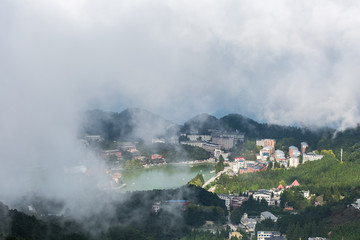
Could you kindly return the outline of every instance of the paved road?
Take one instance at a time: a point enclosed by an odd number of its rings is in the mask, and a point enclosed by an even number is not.
[[[230,166],[227,167],[225,167],[224,170],[218,173],[203,184],[202,188],[206,187],[207,185],[214,181],[219,177],[220,177],[221,174],[224,173],[229,170],[233,168]]]

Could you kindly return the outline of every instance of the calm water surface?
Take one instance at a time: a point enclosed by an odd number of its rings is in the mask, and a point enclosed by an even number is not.
[[[166,165],[164,166],[158,166],[147,169],[134,170],[130,171],[123,172],[122,180],[127,186],[121,190],[124,191],[148,190],[157,189],[162,189],[175,188],[184,185],[193,178],[199,173],[203,174],[205,181],[211,178],[215,174],[210,172],[215,169],[215,165],[196,165],[192,166],[188,165]]]

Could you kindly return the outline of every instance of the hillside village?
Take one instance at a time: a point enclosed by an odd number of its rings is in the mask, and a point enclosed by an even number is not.
[[[299,142],[299,148],[293,145],[289,146],[287,151],[276,149],[276,139],[259,139],[255,140],[256,159],[247,160],[245,156],[233,156],[233,160],[228,158],[232,155],[232,150],[240,145],[245,145],[245,134],[237,131],[233,132],[229,132],[210,129],[210,135],[193,133],[185,134],[181,134],[178,138],[174,137],[170,139],[162,138],[153,138],[150,144],[157,145],[164,145],[168,144],[177,145],[184,145],[202,149],[209,153],[209,158],[181,162],[184,164],[208,163],[217,164],[220,158],[224,160],[224,168],[206,183],[202,184],[204,188],[211,192],[216,192],[216,181],[224,174],[230,177],[247,173],[251,173],[265,171],[269,169],[280,168],[288,169],[297,167],[301,164],[322,159],[324,156],[314,151],[307,152],[308,144],[305,142]],[[281,204],[281,196],[284,190],[299,187],[300,184],[296,179],[288,185],[284,183],[269,189],[259,189],[256,191],[248,191],[241,193],[217,194],[218,197],[223,200],[228,211],[229,220],[228,225],[231,229],[231,234],[235,234],[238,229],[242,232],[256,235],[257,239],[286,239],[286,236],[274,231],[262,231],[261,229],[255,232],[257,223],[260,223],[266,219],[276,222],[278,217],[270,211],[263,211],[260,215],[249,217],[246,212],[242,214],[240,222],[235,223],[229,219],[233,211],[242,207],[242,205],[250,199],[259,202],[265,201],[267,206],[280,209],[281,205],[284,211],[293,212],[294,208],[286,203]],[[137,148],[138,143],[126,142],[115,142],[116,149],[105,149],[100,151],[100,157],[106,162],[113,162],[107,171],[114,182],[118,184],[121,183],[121,175],[119,172],[125,168],[131,168],[130,164],[137,162],[139,166],[147,168],[161,164],[169,164],[163,156],[159,153],[154,152],[149,155],[144,155]],[[88,146],[94,142],[100,142],[104,140],[99,136],[86,136],[83,143]],[[153,204],[152,211],[158,213],[161,208],[165,207],[164,203],[159,202]],[[311,194],[309,190],[300,191],[302,197],[309,200],[316,195]],[[167,200],[165,204],[190,204],[186,200]],[[212,228],[207,227],[207,231]],[[322,204],[317,201],[316,204]]]
[[[201,132],[189,127],[174,134],[157,136],[146,139],[123,138],[115,140],[107,138],[106,135],[84,135],[80,141],[84,150],[89,151],[101,161],[97,168],[81,163],[77,166],[64,166],[65,176],[89,183],[103,194],[114,194],[125,193],[134,183],[124,181],[124,174],[150,171],[170,167],[185,167],[189,169],[206,166],[212,177],[204,179],[204,172],[194,172],[195,177],[177,189],[141,191],[135,190],[127,206],[120,212],[144,212],[148,223],[152,222],[156,225],[175,214],[179,222],[178,236],[207,236],[207,239],[266,239],[297,239],[298,235],[305,239],[337,239],[329,237],[329,229],[334,227],[323,225],[331,221],[339,221],[346,222],[360,215],[359,205],[360,190],[353,189],[348,192],[349,186],[355,186],[356,176],[360,175],[360,167],[348,161],[342,161],[342,150],[335,152],[341,157],[337,158],[332,150],[324,150],[324,141],[319,136],[311,138],[301,135],[304,131],[300,131],[296,138],[275,134],[284,130],[270,128],[278,138],[254,138],[252,132],[226,128],[202,128]],[[29,204],[26,213],[38,215],[40,211],[37,205]],[[99,172],[106,173],[107,178],[101,178],[101,182],[94,181]],[[134,226],[143,231],[150,231],[142,224]],[[347,147],[345,158],[352,159],[356,157],[346,155],[352,150]],[[143,195],[153,196],[145,201],[141,200]],[[153,228],[151,234],[158,234]],[[298,130],[290,128],[290,132]],[[340,233],[335,229],[335,235]],[[309,215],[312,220],[307,221]],[[337,212],[344,211],[343,215]],[[322,149],[319,153],[316,149]]]
[[[313,144],[315,139],[298,136],[295,138],[251,138],[252,133],[222,128],[208,128],[198,132],[189,126],[190,131],[180,131],[175,134],[157,136],[146,140],[142,139],[124,138],[110,141],[105,135],[84,135],[80,141],[85,150],[90,152],[101,161],[101,169],[96,169],[81,163],[77,166],[64,166],[65,175],[77,178],[81,181],[86,182],[99,172],[105,172],[108,177],[100,182],[89,181],[102,193],[118,193],[127,191],[128,187],[124,180],[124,174],[172,166],[211,166],[212,177],[204,179],[202,171],[187,183],[184,187],[195,186],[206,192],[208,198],[215,198],[220,201],[214,205],[214,199],[209,202],[183,197],[163,197],[157,197],[143,205],[143,211],[148,212],[152,218],[160,220],[166,212],[174,211],[186,219],[185,227],[191,227],[192,234],[217,234],[221,232],[222,240],[224,235],[230,239],[295,239],[301,229],[310,228],[310,224],[316,226],[310,231],[301,230],[301,235],[313,239],[327,239],[322,221],[318,220],[314,223],[301,222],[301,226],[294,225],[299,217],[306,218],[304,211],[317,211],[322,208],[327,209],[328,204],[337,203],[343,199],[347,199],[344,190],[333,185],[329,188],[324,187],[323,183],[318,184],[311,169],[333,169],[332,178],[337,179],[341,175],[344,183],[343,172],[334,170],[343,167],[354,177],[357,173],[349,170],[349,165],[338,160],[332,150],[316,151],[318,145],[308,144],[308,139]],[[347,214],[340,218],[345,222],[347,217],[355,219],[359,208],[358,194],[353,197],[346,210]],[[28,212],[34,214],[38,211],[30,204]],[[317,176],[324,178],[324,173]],[[351,177],[351,181],[357,178]],[[128,211],[136,211],[135,208]]]

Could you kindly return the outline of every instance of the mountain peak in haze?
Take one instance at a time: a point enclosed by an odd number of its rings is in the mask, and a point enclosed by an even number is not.
[[[160,116],[143,109],[137,108],[129,108],[119,113],[113,112],[106,112],[99,110],[90,110],[85,112],[82,125],[82,135],[86,134],[95,135],[100,135],[104,138],[110,140],[131,140],[140,138],[146,140],[166,135],[171,131],[179,127],[171,121],[165,119]]]
[[[204,114],[199,114],[185,122],[181,130],[181,132],[189,133],[208,134],[209,134],[209,129],[217,129],[220,127],[219,120],[215,117],[206,113],[202,113]]]

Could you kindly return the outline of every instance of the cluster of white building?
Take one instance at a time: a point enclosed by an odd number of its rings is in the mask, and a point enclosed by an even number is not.
[[[231,206],[235,209],[241,206],[243,202],[247,201],[248,199],[248,197],[238,195],[234,194],[229,195],[225,194],[217,194],[217,196],[221,199],[225,201],[225,205],[229,211]]]
[[[300,150],[295,146],[289,146],[288,156],[285,155],[284,151],[277,149],[275,150],[276,139],[262,139],[260,140],[256,140],[256,146],[264,147],[260,151],[257,159],[264,162],[268,160],[275,161],[282,166],[287,167],[297,167],[300,163],[300,156],[302,156],[303,160],[302,162],[304,163],[308,161],[312,161],[321,159],[324,155],[320,155],[313,152],[305,153],[308,146],[307,142],[301,142],[301,146]]]
[[[261,212],[260,216],[250,217],[249,217],[247,213],[244,213],[240,221],[240,225],[239,223],[240,228],[246,232],[254,232],[255,230],[256,224],[261,222],[267,219],[269,219],[274,222],[277,222],[278,218],[275,215],[268,211],[264,211],[266,212]]]
[[[257,240],[285,240],[287,239],[286,236],[281,235],[281,233],[280,232],[272,231],[258,231],[257,234]]]

